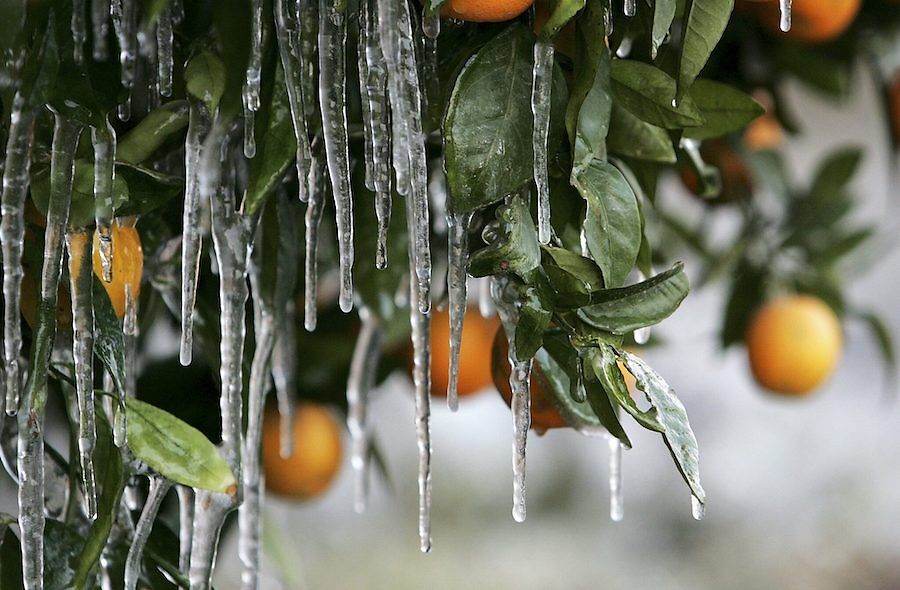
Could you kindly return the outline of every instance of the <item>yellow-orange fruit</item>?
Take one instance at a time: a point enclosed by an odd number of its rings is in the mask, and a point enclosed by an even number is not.
[[[831,374],[839,359],[842,348],[842,333],[840,323],[832,309],[818,298],[802,295],[792,295],[775,299],[764,306],[751,321],[746,337],[747,350],[752,373],[759,384],[775,393],[797,396],[806,395],[821,385]]]
[[[491,347],[494,334],[499,326],[499,321],[496,317],[485,319],[476,311],[470,311],[465,314],[461,344],[458,383],[458,393],[461,397],[478,393],[490,387],[492,383],[491,372]],[[450,351],[449,346],[449,313],[445,311],[435,311],[432,315],[430,340],[432,357],[431,368],[432,393],[437,396],[446,396],[449,378]]]
[[[761,24],[774,34],[783,35],[793,40],[814,44],[826,42],[837,38],[851,25],[859,11],[862,0],[793,0],[791,9],[792,21],[790,30],[782,33],[780,29],[780,14],[779,3],[775,0],[753,1],[749,2],[745,0],[742,4],[756,14]]]
[[[441,14],[446,17],[475,22],[501,22],[513,19],[526,11],[535,0],[448,0],[441,6]]]
[[[143,255],[140,237],[133,224],[115,220],[111,227],[112,245],[112,281],[108,283],[100,278],[102,283],[108,295],[117,315],[120,319],[124,317],[126,305],[126,287],[127,285],[135,302],[139,296],[143,271]],[[103,274],[99,232],[94,231],[93,264],[94,273],[101,278]]]
[[[768,112],[762,116],[752,121],[744,131],[743,140],[748,149],[758,151],[778,149],[783,144],[784,138],[784,133],[781,125],[775,117]]]

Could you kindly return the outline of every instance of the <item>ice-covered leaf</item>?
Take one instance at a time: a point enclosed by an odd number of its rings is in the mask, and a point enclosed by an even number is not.
[[[94,182],[94,165],[90,160],[78,159],[75,163],[75,170],[73,178],[71,203],[68,223],[71,228],[80,228],[93,224],[95,217]],[[31,192],[33,204],[42,214],[46,215],[48,210],[50,195],[50,168],[46,166],[36,167],[32,174]],[[123,177],[117,176],[114,181],[113,190],[113,202],[115,208],[129,198],[129,186]]]
[[[124,391],[125,383],[125,366],[124,339],[121,324],[103,285],[95,274],[93,278],[92,297],[93,301],[94,333],[94,353],[101,361],[111,376],[118,391]]]
[[[469,264],[469,273],[473,276],[480,277],[503,272],[512,272],[524,278],[540,265],[541,252],[537,237],[537,232],[529,211],[523,198],[517,196],[497,209],[498,231],[494,242],[472,254]]]
[[[750,96],[743,92],[726,84],[711,80],[699,79],[694,82],[689,94],[701,111],[705,120],[702,125],[686,129],[684,135],[689,138],[702,139],[717,137],[742,129],[754,119],[765,112],[765,108]]]
[[[543,37],[548,38],[553,37],[585,7],[586,0],[559,0],[555,5],[552,12],[538,33]]]
[[[185,83],[188,94],[205,103],[210,112],[215,112],[224,92],[226,83],[226,67],[220,58],[208,50],[204,50],[192,57],[185,67],[184,72]]]
[[[214,445],[199,431],[169,413],[143,402],[130,398],[126,400],[128,432],[127,445],[136,457],[160,474],[177,483],[196,488],[231,494],[235,494],[237,485],[234,475]]]
[[[607,393],[615,399],[616,403],[632,416],[640,425],[652,431],[663,432],[665,427],[657,420],[656,409],[652,407],[646,411],[641,410],[632,396],[625,382],[622,370],[618,364],[615,349],[607,343],[600,343],[598,347],[591,348],[587,354],[587,362],[589,366],[585,366],[585,371],[590,370],[600,382]]]
[[[125,164],[116,164],[116,180],[114,202],[116,214],[120,216],[135,216],[147,214],[163,206],[172,199],[181,195],[184,187],[181,178],[147,168]],[[122,185],[118,184],[121,178]]]
[[[607,139],[608,150],[613,153],[647,161],[665,163],[674,163],[677,159],[671,138],[666,130],[660,127],[649,124],[635,116],[617,103],[613,103],[611,111],[610,124]]]
[[[536,372],[543,391],[550,399],[566,423],[577,430],[588,433],[596,432],[604,426],[587,400],[584,391],[579,394],[581,401],[577,401],[572,389],[583,390],[583,384],[576,381],[578,356],[565,334],[557,330],[544,333],[544,346],[536,352],[535,360],[540,370]]]
[[[703,114],[690,96],[687,96],[676,105],[672,102],[676,91],[676,81],[663,71],[655,66],[634,60],[617,59],[612,61],[610,71],[613,95],[618,102],[636,116],[647,123],[669,129],[678,129],[704,124]]]
[[[592,410],[606,430],[615,437],[627,448],[631,448],[632,444],[620,421],[616,406],[612,401],[605,386],[589,368],[583,368],[583,380],[587,401]]]
[[[626,334],[637,329],[657,324],[674,312],[689,292],[689,281],[680,263],[671,269],[639,283],[627,287],[600,290],[592,294],[592,305],[581,308],[578,312],[580,318],[596,328],[619,334]]]
[[[542,344],[544,332],[548,329],[552,318],[552,313],[542,301],[538,295],[537,290],[532,288],[528,290],[522,306],[520,307],[518,321],[515,328],[515,351],[517,360],[526,361],[533,358],[535,354]]]
[[[156,150],[169,138],[185,129],[188,123],[188,102],[184,100],[174,100],[158,107],[149,113],[132,129],[119,139],[116,149],[116,160],[121,163],[139,164],[153,155]]]
[[[606,286],[611,288],[621,286],[627,278],[633,267],[641,244],[641,221],[635,194],[619,170],[607,162],[595,160],[574,179],[575,185],[587,203],[584,230],[590,253],[601,269]]]
[[[83,543],[83,538],[79,531],[57,520],[47,519],[44,530],[44,574],[43,585],[46,590],[68,590],[72,588],[75,574],[74,566]]]
[[[549,247],[542,247],[542,265],[555,296],[555,304],[560,307],[567,308],[577,308],[590,303],[591,292],[602,289],[603,283],[601,271],[594,261],[563,248]]]
[[[677,100],[687,99],[686,94],[696,78],[700,73],[727,26],[733,8],[734,0],[686,0],[681,51],[680,51],[677,79]]]
[[[297,153],[296,143],[282,66],[278,65],[274,79],[274,83],[264,84],[263,98],[269,97],[268,102],[256,115],[256,122],[258,133],[256,142],[257,148],[256,156],[249,161],[249,179],[244,203],[244,207],[248,214],[253,214],[274,190]]]
[[[670,29],[677,10],[677,0],[655,0],[653,11],[653,18],[650,37],[651,41],[651,57],[655,58],[659,48],[666,39],[669,34]]]

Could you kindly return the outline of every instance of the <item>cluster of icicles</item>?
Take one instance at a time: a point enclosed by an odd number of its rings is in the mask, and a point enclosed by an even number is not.
[[[220,287],[222,453],[241,484],[237,497],[176,486],[180,507],[180,569],[188,573],[191,589],[209,588],[220,530],[226,515],[238,504],[244,589],[259,587],[261,482],[259,452],[262,413],[269,375],[273,378],[283,420],[284,453],[290,453],[293,375],[293,321],[285,322],[287,333],[277,333],[274,311],[254,297],[256,348],[251,366],[247,432],[242,431],[242,354],[245,336],[245,303],[259,280],[250,259],[252,236],[249,221],[236,209],[233,172],[224,164],[234,157],[228,131],[201,102],[192,102],[184,151],[185,190],[182,246],[181,363],[191,363],[193,311],[201,253],[201,213],[208,203]],[[378,223],[377,268],[386,268],[392,189],[405,198],[409,237],[409,298],[414,355],[415,415],[419,462],[419,531],[421,551],[430,550],[430,380],[429,321],[432,271],[427,166],[423,131],[421,69],[434,65],[440,21],[437,15],[412,13],[406,0],[362,0],[359,17],[358,64],[364,121],[366,186],[374,192]],[[340,262],[340,307],[347,313],[353,307],[353,214],[346,106],[345,50],[348,30],[347,15],[326,0],[274,0],[276,32],[297,144],[296,167],[300,197],[306,203],[305,328],[316,329],[316,241],[328,182],[334,198]],[[18,415],[17,475],[25,589],[43,588],[44,474],[42,423],[51,345],[36,352],[36,366],[23,389],[20,367],[21,331],[19,311],[24,223],[35,112],[17,94],[13,105],[4,165],[0,237],[2,241],[4,313],[3,358],[6,413]],[[79,454],[86,515],[96,518],[97,502],[92,459],[95,434],[91,289],[91,238],[67,230],[76,148],[83,128],[56,112],[51,162],[51,189],[40,290],[42,305],[54,310],[65,245],[82,268],[70,268],[72,294]],[[380,351],[381,333],[376,317],[365,308],[359,310],[362,326],[352,361],[347,390],[357,511],[366,509],[369,445],[366,405]],[[539,239],[546,244],[551,237],[546,149],[553,61],[553,44],[543,40],[535,43],[532,99],[535,183],[537,190]],[[472,214],[448,214],[449,262],[447,281],[451,328],[450,408],[456,410],[460,340],[467,299],[467,237]],[[130,0],[91,3],[94,59],[105,60],[108,21],[112,21],[118,42],[123,86],[133,92],[138,46],[136,3]],[[90,129],[94,153],[94,198],[104,281],[112,281],[112,196],[116,142],[113,125]],[[530,420],[530,362],[517,361],[510,341],[514,483],[513,516],[518,522],[525,519],[525,449]],[[180,0],[172,0],[158,17],[155,38],[140,44],[154,54],[157,74],[150,84],[152,95],[171,96],[173,28],[183,16]],[[149,494],[137,525],[122,517],[132,542],[126,565],[126,588],[135,589],[140,573],[141,555],[162,500],[173,482],[152,474]],[[251,54],[243,93],[245,158],[255,156],[253,121],[260,104],[262,0],[253,0]],[[121,385],[105,375],[106,389],[118,391],[119,402],[113,410],[116,444],[125,445],[124,396],[134,395],[134,345],[137,334],[135,299],[127,293],[124,325],[127,379]],[[615,520],[622,519],[621,444],[610,436],[610,515]],[[516,307],[504,294],[503,279],[493,278],[482,295],[483,312],[495,306],[505,323],[514,322]],[[307,128],[309,106],[317,93],[326,158],[314,156]],[[72,28],[76,61],[81,62],[86,38],[83,0],[73,0]],[[781,0],[783,29],[790,27],[790,0]],[[52,344],[56,320],[40,323],[51,337],[38,340]],[[117,109],[121,119],[130,117],[130,98]],[[625,0],[626,14],[634,14],[634,0]],[[320,78],[313,81],[315,55]]]

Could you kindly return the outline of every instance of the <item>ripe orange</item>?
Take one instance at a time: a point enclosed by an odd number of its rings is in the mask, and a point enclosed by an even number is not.
[[[781,126],[777,119],[771,113],[767,113],[751,122],[745,130],[743,137],[744,143],[748,149],[758,151],[778,149],[782,144],[784,140],[784,134]]]
[[[746,336],[747,349],[752,372],[758,384],[776,393],[799,396],[807,394],[822,384],[832,372],[840,356],[842,345],[842,335],[840,323],[832,309],[818,298],[802,295],[793,295],[778,298],[765,305],[752,320]]]
[[[514,18],[525,12],[535,0],[448,0],[441,6],[441,14],[446,17],[475,22],[503,22]]]
[[[531,428],[541,435],[549,429],[569,427],[567,423],[560,414],[554,402],[544,391],[541,385],[540,368],[537,363],[533,363],[530,387],[531,399],[531,413],[532,419]],[[507,406],[511,405],[512,394],[509,382],[509,378],[511,371],[508,360],[508,341],[505,333],[501,327],[496,332],[492,348],[492,352],[494,372],[494,382],[497,389]]]
[[[117,315],[120,319],[124,317],[126,304],[126,284],[130,287],[131,295],[136,300],[140,293],[141,282],[143,270],[143,255],[140,237],[133,223],[115,220],[111,227],[112,243],[112,282],[101,281],[109,297]],[[94,272],[98,277],[102,277],[102,265],[99,233],[95,231],[94,236],[93,259],[93,266]]]
[[[787,33],[782,33],[779,26],[780,20],[779,3],[775,0],[757,0],[743,3],[756,14],[762,25],[775,34],[782,35],[794,40],[809,43],[823,43],[837,38],[850,26],[859,11],[862,0],[792,0],[792,27]]]
[[[340,468],[342,460],[342,446],[340,430],[330,411],[323,406],[311,403],[302,403],[297,406],[293,424],[294,452],[288,459],[281,458],[280,429],[280,417],[274,409],[266,411],[263,422],[263,467],[267,489],[279,495],[301,500],[307,500],[319,496],[329,487]]]
[[[486,320],[476,311],[470,311],[465,314],[460,353],[460,365],[458,385],[459,396],[467,396],[481,392],[491,385],[491,345],[493,336],[501,322],[495,317]],[[432,355],[431,371],[432,393],[437,396],[446,396],[449,378],[449,361],[450,357],[449,340],[449,311],[435,311],[432,315],[430,343]]]

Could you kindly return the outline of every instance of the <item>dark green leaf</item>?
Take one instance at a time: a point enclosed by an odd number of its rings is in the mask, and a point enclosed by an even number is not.
[[[539,32],[542,37],[547,38],[556,36],[562,28],[574,18],[577,14],[586,4],[585,0],[559,0],[555,5],[553,11]]]
[[[23,590],[23,576],[21,556],[21,547],[18,539],[13,531],[10,527],[6,526],[3,529],[2,539],[0,539],[0,590]]]
[[[225,66],[220,58],[208,50],[204,50],[191,58],[184,70],[184,77],[188,94],[203,102],[211,112],[215,112],[225,90],[226,76]]]
[[[591,292],[603,288],[603,281],[601,271],[593,261],[563,248],[543,246],[542,264],[544,271],[555,294],[555,304],[560,307],[569,308],[577,308],[589,303]]]
[[[660,433],[664,432],[664,426],[658,421],[656,409],[652,407],[647,411],[642,411],[633,398],[625,382],[621,367],[617,361],[616,350],[607,343],[600,343],[598,347],[590,349],[587,358],[590,367],[586,366],[586,373],[589,368],[600,382],[608,394],[643,427]]]
[[[866,324],[879,348],[885,367],[885,374],[889,385],[895,384],[897,363],[895,348],[892,335],[882,318],[874,313],[861,313],[859,317]]]
[[[71,228],[83,228],[93,224],[95,216],[95,204],[93,191],[94,173],[94,167],[92,161],[80,159],[75,161],[75,172],[73,177],[72,196],[68,223]],[[32,174],[31,194],[34,205],[42,214],[46,215],[48,208],[50,196],[50,170],[48,166],[40,166]],[[114,207],[121,205],[128,197],[128,185],[124,178],[117,176],[114,181],[113,190],[113,197]]]
[[[280,65],[276,69],[274,82],[271,86],[271,97],[268,105],[257,114],[257,123],[259,131],[257,138],[257,154],[249,163],[249,179],[244,204],[247,214],[253,214],[278,185],[296,154],[297,147],[284,79],[283,70]]]
[[[669,33],[670,28],[676,13],[677,5],[677,0],[655,0],[651,35],[651,57],[655,59],[659,48],[665,40]]]
[[[682,100],[705,65],[727,26],[733,7],[733,0],[686,0],[682,45],[679,58],[677,90],[677,100]]]
[[[116,164],[116,182],[121,179],[124,183],[123,187],[116,187],[115,208],[117,216],[145,215],[161,207],[172,199],[179,196],[183,193],[184,181],[180,178],[147,168],[125,164]]]
[[[111,376],[118,392],[124,392],[125,374],[124,341],[122,327],[107,293],[99,278],[94,275],[92,288],[94,324],[94,353],[101,361]]]
[[[537,238],[537,232],[525,201],[521,196],[511,197],[508,203],[498,207],[496,215],[498,220],[496,241],[471,255],[468,272],[473,276],[479,277],[504,272],[512,272],[524,278],[540,265],[541,252]]]
[[[665,129],[646,123],[618,104],[613,103],[611,113],[609,130],[606,143],[609,151],[621,155],[648,161],[666,163],[674,163],[677,159],[675,151],[668,133]]]
[[[610,70],[613,94],[618,103],[642,120],[653,125],[669,129],[678,129],[704,124],[703,115],[690,96],[686,96],[676,107],[673,102],[676,89],[675,80],[657,67],[634,60],[617,59],[612,61]]]
[[[549,327],[552,317],[552,313],[542,302],[534,288],[528,290],[523,304],[519,310],[519,316],[514,330],[515,340],[514,350],[517,360],[526,361],[533,358],[537,351],[541,347],[544,333]]]
[[[132,164],[138,164],[146,160],[170,137],[182,131],[187,126],[189,107],[187,101],[181,100],[175,100],[167,103],[150,112],[132,129],[119,140],[116,150],[117,161]]]
[[[73,528],[57,520],[47,519],[45,523],[44,536],[44,589],[49,590],[68,590],[72,588],[75,573],[74,565],[83,543],[83,538],[80,533]]]
[[[846,186],[855,174],[863,155],[862,149],[855,147],[846,147],[831,154],[821,162],[815,175],[810,190],[811,197],[818,199],[829,199],[834,195],[841,192]]]
[[[766,287],[765,282],[766,278],[762,270],[742,260],[734,271],[734,278],[726,306],[721,336],[722,348],[743,341],[747,327],[754,314],[764,300]]]
[[[706,79],[699,79],[694,82],[689,94],[701,111],[706,121],[703,125],[686,129],[684,135],[696,139],[704,139],[718,137],[742,129],[751,121],[765,112],[765,108],[750,96],[726,84]]]
[[[573,376],[578,374],[577,364],[579,360],[576,352],[565,335],[558,331],[545,332],[544,345],[536,354],[535,360],[540,368],[538,375],[543,391],[550,398],[566,423],[582,433],[597,433],[603,426],[596,414],[587,401],[577,402],[573,400],[572,389],[582,387],[577,381],[573,381]]]
[[[609,130],[611,102],[610,59],[609,50],[606,45],[602,6],[596,1],[592,1],[578,21],[577,51],[575,59],[575,78],[566,116],[566,121],[571,142],[574,146],[572,176],[576,175],[594,159],[606,159],[606,138]]]

